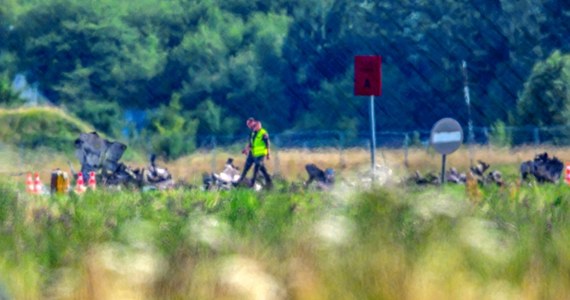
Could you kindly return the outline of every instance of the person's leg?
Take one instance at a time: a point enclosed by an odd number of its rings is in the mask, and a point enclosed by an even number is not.
[[[255,157],[255,166],[254,173],[252,181],[252,187],[257,177],[258,172],[261,171],[261,172],[264,177],[265,181],[265,185],[270,189],[272,185],[272,181],[270,176],[264,164],[265,156]]]
[[[267,187],[271,187],[272,185],[272,180],[270,175],[267,170],[262,160],[262,162],[260,165],[260,170],[263,175],[265,179],[265,182]]]
[[[253,156],[250,154],[249,154],[246,159],[246,160],[243,171],[241,173],[239,181],[236,183],[239,183],[243,181],[244,180],[247,173],[252,166],[254,162]]]
[[[254,187],[258,172],[259,172],[260,168],[263,164],[263,156],[259,157],[255,157],[254,160],[254,164],[255,164],[251,182],[250,186],[253,187]]]

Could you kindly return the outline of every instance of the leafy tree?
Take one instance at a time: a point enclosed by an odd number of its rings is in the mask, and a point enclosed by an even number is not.
[[[518,95],[535,62],[543,60],[556,48],[567,54],[570,50],[568,18],[570,11],[567,1],[554,0],[488,1],[454,0],[420,1],[278,0],[273,1],[159,0],[122,1],[112,0],[89,1],[77,0],[4,0],[0,6],[0,42],[0,69],[10,77],[23,72],[54,103],[61,104],[99,126],[116,132],[114,125],[103,122],[102,113],[108,109],[113,117],[120,118],[123,109],[164,110],[176,93],[180,95],[180,116],[204,114],[231,116],[239,120],[251,116],[261,119],[273,132],[291,129],[335,129],[351,131],[368,130],[367,102],[351,96],[353,57],[360,54],[378,54],[383,56],[384,80],[383,95],[377,102],[378,129],[413,130],[429,129],[440,117],[451,116],[466,124],[467,110],[463,97],[463,78],[460,67],[462,59],[467,61],[474,126],[487,125],[516,113]],[[231,131],[232,120],[207,123],[203,116],[197,129],[200,134]],[[120,109],[111,108],[110,103],[115,103]]]
[[[59,84],[54,86],[54,90],[58,92],[61,102],[71,104],[79,103],[85,100],[102,100],[95,90],[93,86],[90,78],[93,74],[93,69],[84,67],[78,62],[78,63],[72,71],[64,73],[62,79]],[[89,109],[89,106],[84,107]]]
[[[283,97],[284,84],[280,79],[281,67],[284,63],[281,57],[281,50],[288,27],[288,17],[283,15],[255,13],[245,22],[236,16],[218,9],[211,9],[198,26],[196,31],[187,33],[179,46],[173,50],[173,55],[179,62],[181,67],[187,68],[188,76],[182,85],[180,92],[185,109],[194,109],[206,99],[210,99],[217,105],[223,105],[232,113],[243,117],[254,116],[276,127],[288,122],[282,122],[288,116],[279,112],[286,112],[290,100]]]
[[[119,2],[109,0],[87,4],[76,0],[54,0],[36,5],[22,17],[16,30],[18,36],[22,36],[23,43],[14,44],[15,50],[21,52],[23,59],[20,67],[31,72],[32,79],[36,79],[42,84],[49,98],[57,102],[61,101],[61,96],[55,88],[63,86],[76,69],[88,68],[90,74],[86,79],[98,96],[107,100],[114,99],[122,104],[147,106],[151,101],[150,95],[144,81],[151,79],[163,70],[166,56],[155,32],[141,32],[136,28],[131,27],[124,21],[126,5]],[[64,96],[63,101],[70,100]],[[81,99],[71,99],[76,102]]]
[[[14,0],[3,0],[0,6],[0,41],[7,41],[10,34],[14,27],[13,21],[14,21],[16,13],[18,10],[18,1]],[[8,45],[5,43],[0,43],[0,51],[5,50]]]
[[[279,131],[291,127],[294,122],[290,117],[288,113],[290,105],[293,99],[287,98],[286,92],[287,84],[282,77],[287,62],[284,60],[282,51],[289,28],[291,20],[289,16],[279,13],[256,13],[251,15],[246,24],[246,37],[243,48],[231,59],[230,82],[232,87],[229,94],[224,102],[230,104],[230,109],[245,117],[252,116],[261,120],[274,131]],[[241,87],[235,90],[233,87]]]
[[[19,96],[19,94],[14,91],[11,87],[10,80],[5,72],[4,74],[0,74],[0,105],[6,107],[11,107],[23,104],[24,102]]]
[[[367,101],[353,96],[352,85],[352,74],[347,74],[344,81],[335,84],[328,82],[323,82],[321,88],[317,91],[310,93],[310,100],[309,109],[297,126],[298,129],[308,129],[317,130],[322,127],[322,123],[327,124],[327,130],[339,130],[344,131],[349,134],[355,135],[358,131],[357,125],[359,120],[368,118]]]
[[[570,116],[570,55],[563,55],[559,51],[555,51],[549,58],[542,62],[537,63],[534,67],[531,75],[526,83],[518,104],[518,110],[519,116],[517,123],[522,125],[527,124],[539,126],[565,125],[570,124],[569,118]]]
[[[189,153],[195,149],[195,137],[199,123],[199,121],[191,118],[186,114],[181,113],[181,105],[179,95],[175,94],[168,105],[162,105],[157,109],[155,113],[151,115],[149,124],[143,135],[143,139],[148,141],[153,152],[163,156],[167,159],[175,159],[185,154]]]
[[[89,121],[88,123],[92,124],[96,130],[103,132],[106,134],[117,137],[121,135],[121,131],[126,125],[122,118],[123,112],[118,103],[111,101],[100,101],[88,99],[83,99],[80,105],[72,105],[67,107],[69,111],[70,111],[83,121]]]
[[[199,104],[196,110],[192,111],[191,114],[199,123],[197,133],[202,135],[206,134],[211,135],[230,135],[241,129],[237,124],[241,124],[237,118],[233,117],[222,107],[215,104],[211,99],[208,99]]]

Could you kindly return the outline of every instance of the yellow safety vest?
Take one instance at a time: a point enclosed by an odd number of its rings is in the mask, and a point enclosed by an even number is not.
[[[264,135],[268,134],[267,133],[266,129],[261,128],[257,133],[258,134],[253,134],[251,138],[251,143],[252,149],[251,149],[253,157],[255,157],[266,156],[268,153],[268,149],[266,144],[263,140]]]

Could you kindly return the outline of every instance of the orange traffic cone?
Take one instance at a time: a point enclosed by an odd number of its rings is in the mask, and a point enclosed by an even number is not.
[[[95,190],[96,188],[96,181],[95,172],[91,171],[90,173],[89,171],[88,188],[90,188],[91,190]]]
[[[28,173],[26,180],[26,192],[30,194],[35,194],[35,186],[32,178],[32,174],[30,173]]]
[[[42,184],[40,179],[39,174],[37,171],[34,175],[35,179],[34,180],[34,194],[41,194],[43,190],[43,184]]]
[[[82,194],[86,189],[84,182],[83,176],[81,172],[80,171],[77,175],[77,178],[75,192],[78,194]]]

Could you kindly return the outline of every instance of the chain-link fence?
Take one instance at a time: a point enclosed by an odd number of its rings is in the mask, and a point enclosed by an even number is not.
[[[303,132],[288,132],[271,134],[271,147],[275,158],[272,164],[275,170],[279,170],[279,152],[291,150],[300,150],[305,153],[312,152],[321,152],[329,154],[331,159],[342,165],[345,158],[345,151],[356,149],[369,151],[371,143],[370,133],[366,132],[354,133],[339,131],[307,131]],[[473,127],[471,131],[466,126],[464,130],[464,144],[468,145],[489,146],[503,147],[503,148],[524,146],[533,147],[556,146],[564,147],[570,145],[570,126],[546,127],[520,127],[497,126],[493,127]],[[430,130],[415,130],[413,131],[378,131],[376,138],[377,149],[401,150],[404,163],[408,163],[408,149],[429,149]],[[247,134],[235,136],[196,136],[196,143],[197,151],[207,154],[206,158],[210,161],[212,169],[216,169],[216,162],[222,159],[223,153],[238,153],[247,144]],[[378,152],[377,162],[386,163],[383,150]]]
[[[464,144],[511,146],[538,146],[542,145],[555,146],[570,146],[570,126],[542,127],[527,126],[523,127],[512,127],[507,126],[500,128],[476,127],[470,132],[468,128],[464,128]],[[370,133],[365,132],[355,133],[349,133],[341,131],[304,131],[302,132],[290,132],[271,134],[271,140],[272,146],[281,149],[302,149],[337,148],[341,149],[352,148],[370,148]],[[376,135],[377,148],[383,148],[396,149],[410,147],[429,147],[430,130],[416,130],[414,131],[378,131]],[[206,151],[218,148],[242,148],[247,142],[247,135],[233,135],[229,136],[196,136],[197,149]]]
[[[355,149],[366,151],[370,150],[370,134],[366,132],[354,133],[339,131],[305,131],[295,132],[271,133],[271,146],[275,159],[279,161],[279,152],[291,150],[298,150],[310,152],[327,152],[342,161],[345,151]],[[562,147],[570,145],[570,126],[544,127],[503,127],[474,127],[471,132],[464,127],[464,143],[482,146],[516,147],[520,146],[541,147],[547,146]],[[50,166],[67,168],[71,165],[78,167],[77,160],[74,156],[74,147],[72,143],[67,146],[61,146],[57,149],[53,149],[48,145],[42,145],[41,141],[31,144],[11,145],[9,141],[0,141],[0,172],[5,173],[23,172],[28,171],[30,164],[37,166]],[[213,169],[218,168],[221,160],[225,159],[226,154],[239,153],[247,143],[247,132],[242,135],[230,135],[202,136],[188,137],[195,139],[196,151],[205,155],[201,159]],[[409,148],[422,149],[429,149],[430,130],[416,130],[414,131],[378,131],[376,137],[378,149],[401,150],[404,158]],[[129,149],[122,158],[126,161],[134,161],[141,165],[147,160],[147,155],[153,152],[150,144],[142,147],[134,141],[120,140],[128,145]],[[381,155],[378,159],[382,160],[382,150]],[[69,149],[64,152],[60,149]],[[139,153],[141,148],[143,153]]]

